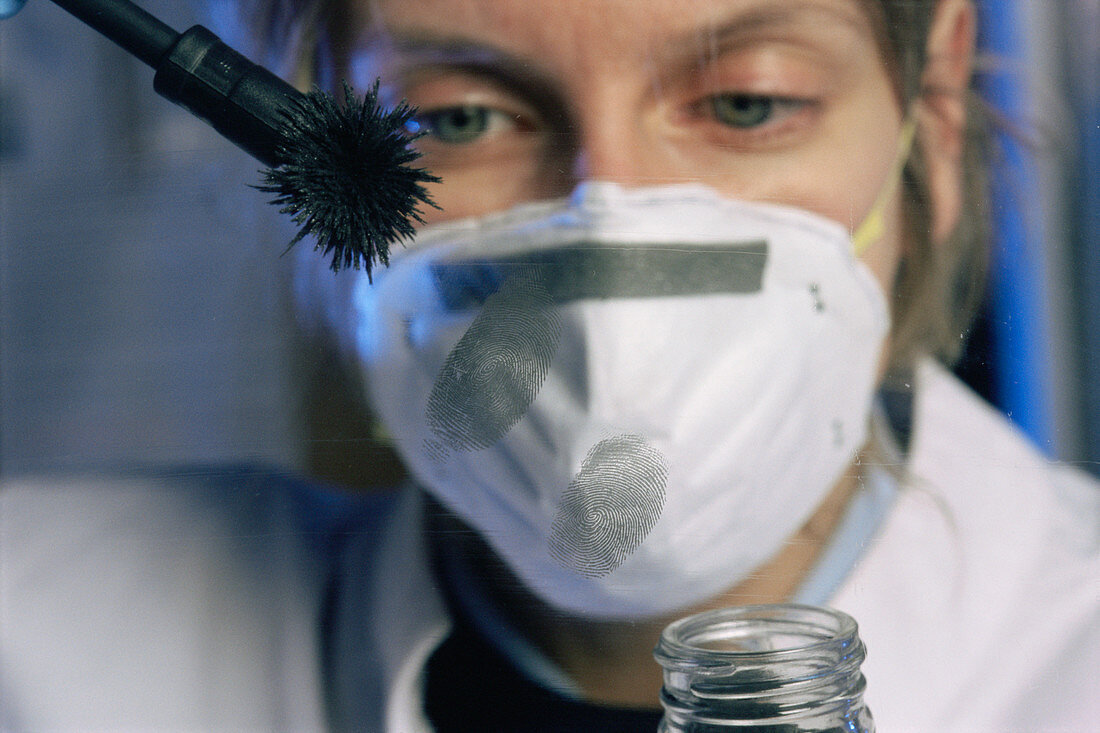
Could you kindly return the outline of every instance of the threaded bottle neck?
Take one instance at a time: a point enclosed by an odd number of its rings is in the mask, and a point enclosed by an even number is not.
[[[668,733],[740,730],[777,731],[873,731],[870,715],[863,703],[865,680],[859,668],[866,654],[854,619],[834,610],[794,604],[782,604],[722,609],[684,618],[666,628],[654,654],[664,669],[662,700],[666,713],[662,729]]]

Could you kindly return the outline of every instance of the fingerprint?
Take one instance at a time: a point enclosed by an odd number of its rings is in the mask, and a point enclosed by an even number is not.
[[[560,317],[552,308],[552,301],[534,268],[518,268],[484,301],[484,307],[447,357],[429,395],[426,413],[428,426],[443,445],[454,450],[476,450],[493,445],[524,415],[544,382],[562,331]]]
[[[447,447],[437,440],[432,438],[427,438],[422,441],[422,450],[425,455],[435,463],[445,463],[449,457],[450,453]]]
[[[580,469],[562,496],[551,530],[549,552],[556,561],[586,577],[603,577],[619,567],[640,545],[656,523],[663,508],[668,471],[665,458],[640,435],[625,435],[599,441],[589,452]]]

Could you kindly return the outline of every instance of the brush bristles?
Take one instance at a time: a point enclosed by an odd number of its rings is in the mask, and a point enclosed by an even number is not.
[[[309,236],[316,238],[315,249],[332,258],[330,265],[334,272],[347,267],[364,267],[369,278],[376,263],[388,264],[390,244],[411,238],[417,223],[423,223],[420,204],[434,206],[423,184],[439,180],[424,170],[410,166],[420,156],[409,144],[414,137],[405,128],[415,111],[404,102],[386,113],[378,105],[378,82],[360,99],[345,82],[343,106],[332,95],[316,90],[303,96],[288,115],[284,138],[276,152],[280,164],[265,171],[261,190],[277,195],[272,201],[300,227],[287,249]]]

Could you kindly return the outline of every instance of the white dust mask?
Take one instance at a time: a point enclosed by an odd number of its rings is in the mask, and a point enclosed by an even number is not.
[[[428,228],[369,285],[365,275],[353,290],[355,336],[372,403],[416,479],[447,508],[475,528],[526,585],[554,608],[597,618],[642,618],[682,609],[728,590],[773,556],[817,508],[864,443],[878,360],[888,326],[887,304],[873,275],[854,255],[852,239],[841,225],[796,209],[732,201],[699,184],[628,190],[608,183],[587,183],[566,200],[528,204],[498,215]]]

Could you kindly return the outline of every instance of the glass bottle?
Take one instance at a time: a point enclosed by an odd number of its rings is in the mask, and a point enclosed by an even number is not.
[[[664,670],[662,733],[731,733],[736,730],[775,733],[829,732],[874,733],[872,716],[862,700],[866,683],[860,667],[866,653],[853,618],[836,610],[796,604],[776,604],[720,609],[683,618],[666,627],[654,653]]]

